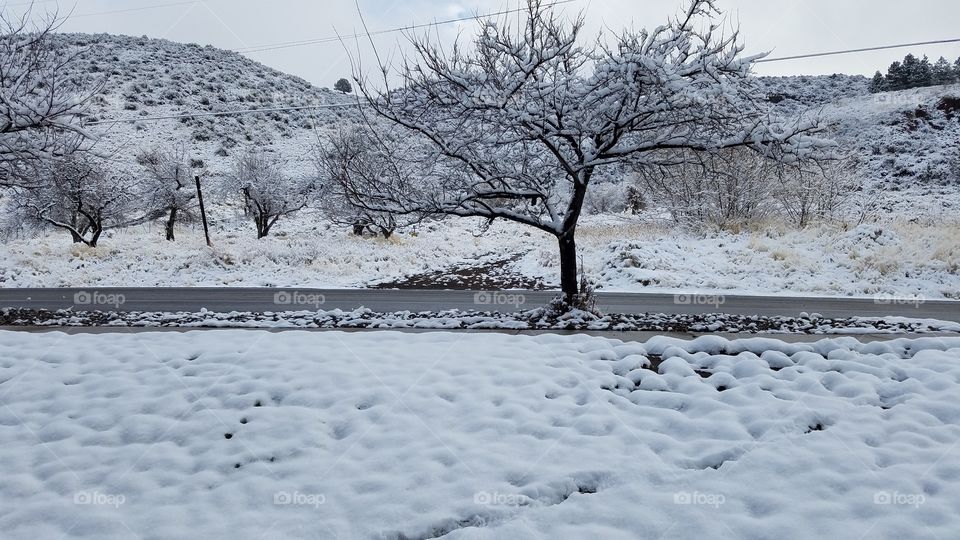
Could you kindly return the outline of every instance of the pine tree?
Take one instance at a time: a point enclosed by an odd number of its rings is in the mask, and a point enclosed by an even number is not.
[[[913,87],[927,87],[933,85],[932,66],[928,58],[925,54],[921,60],[917,65],[913,79]]]
[[[886,81],[883,74],[878,70],[873,77],[870,84],[870,93],[877,93],[882,92],[886,90]]]
[[[953,69],[954,82],[960,82],[960,58],[959,58],[955,61]]]
[[[902,90],[908,88],[908,77],[903,65],[899,62],[895,62],[890,65],[886,79],[887,79],[887,90]]]
[[[956,76],[951,65],[947,59],[941,56],[938,60],[932,67],[932,83],[935,85],[941,85],[952,84],[956,82]]]

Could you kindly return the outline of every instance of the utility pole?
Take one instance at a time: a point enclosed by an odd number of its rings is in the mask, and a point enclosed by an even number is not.
[[[206,242],[208,247],[212,247],[212,242],[210,237],[208,224],[202,192],[200,177],[201,176],[197,175],[195,177],[198,199]]]

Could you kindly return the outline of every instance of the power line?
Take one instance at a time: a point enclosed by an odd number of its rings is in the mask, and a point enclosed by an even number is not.
[[[320,38],[241,48],[233,51],[241,53],[255,53],[309,45],[336,42],[346,39],[352,39],[366,37],[368,33],[356,33],[351,35],[339,36],[331,36]],[[455,23],[521,12],[528,8],[519,8],[497,12],[432,22],[369,32],[370,36],[399,32]],[[571,3],[576,0],[559,0],[544,7],[552,7]]]
[[[132,12],[178,6],[192,5],[201,3],[202,0],[187,0],[185,1],[173,2],[161,4],[157,4],[132,8],[119,9],[115,10],[92,13],[87,13],[72,15],[68,18],[75,18],[96,16],[123,13]]]
[[[252,109],[204,113],[191,113],[179,115],[174,115],[147,117],[132,118],[111,120],[104,120],[92,122],[84,122],[83,127],[107,124],[124,123],[134,123],[144,121],[170,120],[207,117],[229,116],[238,115],[303,110],[348,107],[359,107],[359,103],[347,103],[345,104],[329,104],[272,108]]]
[[[930,41],[893,45],[880,46],[856,49],[841,50],[828,52],[804,54],[800,55],[772,58],[761,59],[756,61],[757,63],[774,62],[810,58],[875,51],[929,45],[953,43],[960,42],[960,38],[952,39]]]

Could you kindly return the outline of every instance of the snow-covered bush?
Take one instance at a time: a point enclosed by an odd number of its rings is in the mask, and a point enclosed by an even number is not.
[[[628,186],[623,183],[609,182],[602,182],[593,185],[591,189],[586,196],[584,206],[584,210],[591,215],[619,213],[626,211],[630,205],[628,189]]]
[[[846,210],[857,211],[848,205],[863,191],[855,173],[857,165],[850,159],[809,162],[802,166],[780,164],[750,150],[740,149],[700,155],[677,155],[674,165],[638,169],[639,184],[656,202],[667,209],[675,221],[695,227],[739,229],[746,225],[759,223],[768,218],[779,218],[802,229],[815,221],[840,217]]]
[[[306,207],[315,189],[315,183],[313,179],[289,175],[284,172],[281,159],[257,150],[250,150],[235,160],[232,171],[226,182],[227,189],[240,196],[247,212],[254,220],[258,238],[263,238],[269,235],[271,229],[281,217],[293,214]]]
[[[123,226],[128,222],[136,197],[133,179],[128,175],[110,169],[107,164],[85,155],[76,154],[69,157],[49,162],[36,169],[29,187],[16,188],[13,205],[18,216],[22,218],[24,227],[55,228],[68,232],[74,242],[96,247],[102,233],[109,228]]]
[[[656,167],[637,167],[639,184],[655,202],[669,210],[674,220],[687,225],[718,227],[722,228],[735,227],[764,218],[769,214],[772,206],[771,192],[776,168],[771,162],[753,151],[744,148],[697,155],[688,153],[674,154],[673,162]]]
[[[795,168],[783,168],[772,171],[771,181],[774,182],[770,191],[776,202],[776,207],[791,224],[803,228],[816,221],[829,220],[842,216],[847,210],[855,220],[862,220],[861,216],[852,215],[863,212],[854,206],[857,197],[863,195],[862,184],[855,172],[856,168],[851,160],[840,160],[833,162],[824,163],[822,167],[809,170],[803,170]]]

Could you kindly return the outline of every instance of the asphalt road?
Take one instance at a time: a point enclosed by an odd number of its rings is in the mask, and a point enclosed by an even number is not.
[[[510,291],[493,293],[469,291],[266,289],[236,288],[101,288],[97,289],[0,289],[0,308],[66,309],[110,311],[182,311],[195,312],[204,309],[217,312],[247,311],[254,312],[339,309],[348,310],[364,307],[381,312],[408,311],[438,311],[450,309],[494,310],[504,312],[534,308],[545,305],[557,292]],[[798,316],[801,312],[818,313],[825,317],[882,316],[898,316],[936,319],[960,322],[960,301],[924,301],[890,299],[765,296],[728,296],[631,293],[598,293],[598,307],[606,313],[644,313],[695,314],[720,312],[739,315]]]

